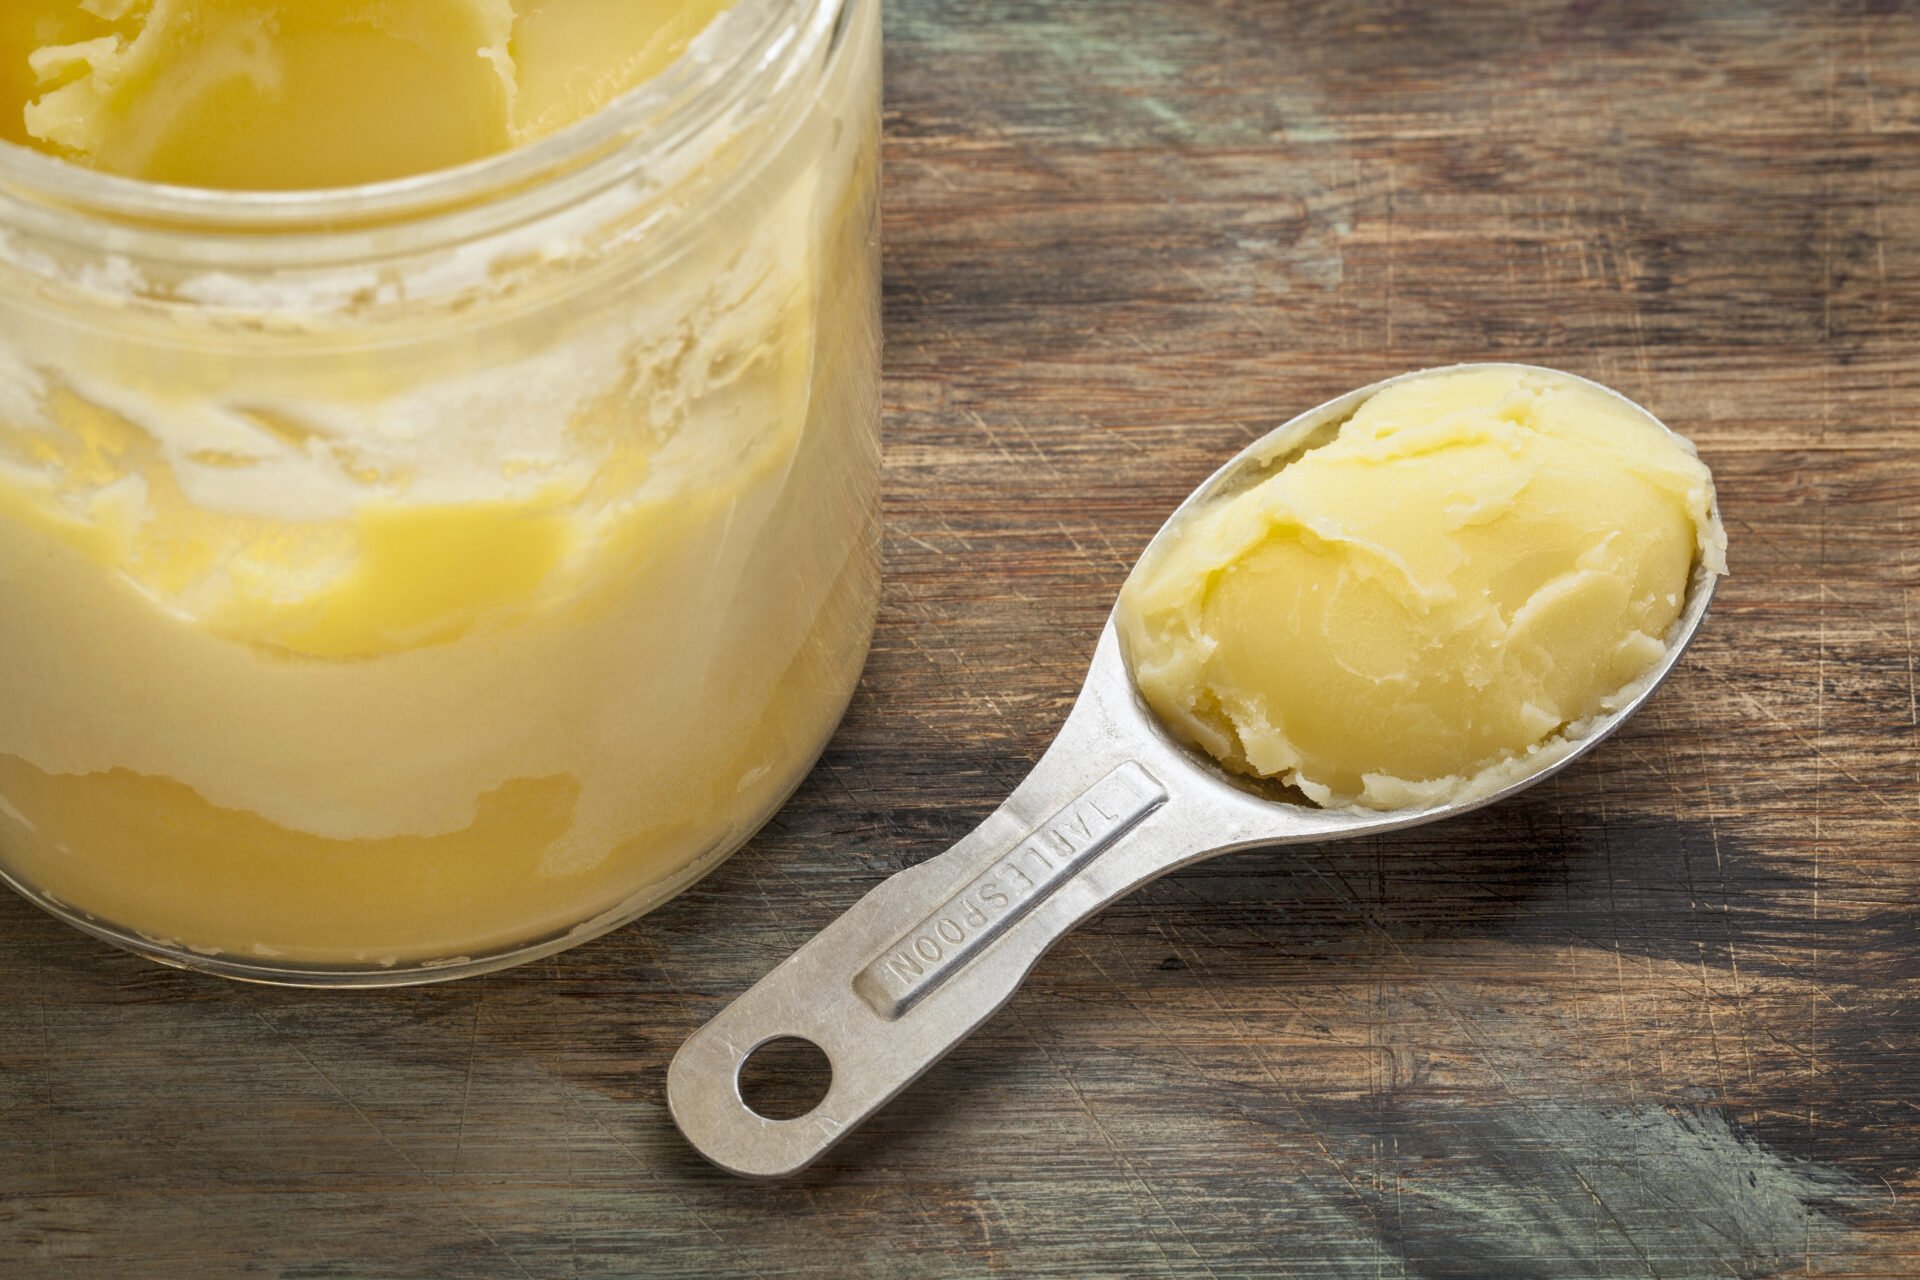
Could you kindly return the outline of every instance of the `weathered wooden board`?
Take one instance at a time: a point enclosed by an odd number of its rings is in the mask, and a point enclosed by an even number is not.
[[[1920,557],[1920,15],[1900,4],[1519,3],[1507,5],[896,0],[889,14],[887,594],[860,698],[814,779],[758,841],[696,890],[640,925],[544,964],[440,989],[334,996],[246,988],[162,970],[112,952],[11,900],[0,902],[0,1275],[90,1276],[1086,1275],[1543,1276],[1920,1275],[1920,738],[1914,633]],[[1400,369],[1492,355],[1554,364],[1613,383],[1695,437],[1720,477],[1735,570],[1695,651],[1643,717],[1586,763],[1521,800],[1449,825],[1343,846],[1242,856],[1164,880],[1063,943],[1001,1017],[815,1173],[784,1186],[742,1186],[706,1168],[679,1143],[660,1102],[665,1063],[682,1037],[881,877],[941,848],[994,806],[1053,733],[1123,572],[1165,511],[1228,452],[1302,406]]]

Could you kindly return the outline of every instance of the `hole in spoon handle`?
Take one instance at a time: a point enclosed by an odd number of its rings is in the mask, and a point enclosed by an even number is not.
[[[1123,759],[1092,765],[1056,748],[999,811],[947,852],[888,879],[690,1038],[669,1067],[668,1100],[674,1119],[690,1142],[717,1165],[741,1176],[771,1178],[798,1172],[898,1093],[1001,1007],[1050,943],[1139,879],[1092,876],[1103,854],[1142,829],[1170,798],[1165,783],[1138,760]],[[780,1121],[757,1114],[740,1099],[739,1066],[763,1044],[789,1036],[817,1044],[832,1065],[832,1085],[814,1111]]]

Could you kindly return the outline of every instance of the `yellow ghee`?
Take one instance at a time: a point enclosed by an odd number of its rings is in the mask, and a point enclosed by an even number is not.
[[[412,971],[551,949],[650,907],[745,838],[796,783],[832,729],[857,677],[875,599],[877,5],[857,5],[842,47],[801,101],[709,124],[679,178],[695,229],[657,256],[637,229],[677,230],[623,186],[492,240],[328,272],[191,272],[135,253],[89,258],[58,272],[21,237],[0,237],[0,871],[50,906],[175,958],[216,957],[226,972]],[[0,18],[0,128],[5,137],[117,175],[218,188],[307,188],[374,181],[470,161],[561,129],[669,66],[726,6],[695,0],[10,0]]]
[[[533,140],[593,113],[666,67],[725,5],[721,0],[9,0],[0,22],[0,112],[6,136],[115,174],[163,182],[232,189],[295,189],[367,183],[457,165]]]
[[[1697,561],[1706,572],[1724,572],[1724,535],[1714,512],[1712,479],[1689,445],[1630,404],[1575,379],[1512,366],[1487,366],[1414,377],[1378,392],[1330,434],[1253,486],[1197,509],[1137,568],[1122,592],[1118,619],[1140,691],[1165,724],[1233,769],[1295,785],[1320,805],[1389,809],[1429,804],[1490,789],[1530,767],[1528,760],[1570,726],[1617,705],[1662,657]]]

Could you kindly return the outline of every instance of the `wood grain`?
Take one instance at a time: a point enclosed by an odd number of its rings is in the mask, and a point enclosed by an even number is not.
[[[1920,721],[1915,678],[1920,506],[1920,19],[1902,3],[1333,4],[1182,1],[895,0],[888,14],[886,600],[858,703],[812,780],[761,838],[697,889],[639,925],[546,963],[439,989],[332,996],[247,988],[162,970],[110,951],[11,900],[0,902],[0,1273],[9,1276],[559,1277],[613,1275],[1743,1276],[1920,1274]],[[1238,856],[1160,882],[1067,940],[998,1019],[813,1174],[777,1187],[735,1184],[688,1154],[661,1109],[663,1068],[681,1038],[883,876],[940,849],[996,805],[1052,735],[1125,569],[1167,509],[1231,450],[1303,406],[1395,371],[1482,356],[1547,362],[1612,383],[1697,440],[1720,479],[1735,569],[1694,652],[1644,715],[1587,762],[1520,800],[1446,825],[1342,846]]]

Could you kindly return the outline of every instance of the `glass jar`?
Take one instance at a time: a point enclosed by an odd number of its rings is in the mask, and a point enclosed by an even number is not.
[[[877,595],[879,5],[876,0],[739,0],[663,75],[605,111],[525,149],[416,179],[317,193],[233,193],[132,183],[0,144],[0,871],[22,893],[77,926],[155,959],[235,977],[306,984],[383,985],[446,978],[544,956],[626,922],[682,889],[742,843],[798,784],[842,714],[865,656]]]

